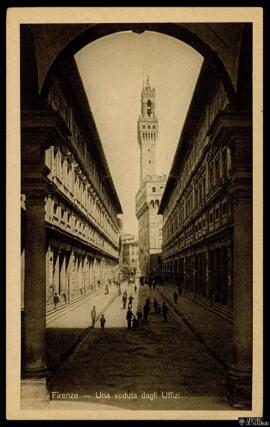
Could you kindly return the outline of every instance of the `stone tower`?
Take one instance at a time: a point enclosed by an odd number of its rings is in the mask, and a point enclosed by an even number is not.
[[[138,120],[138,140],[140,147],[140,184],[142,184],[147,176],[152,176],[156,174],[155,165],[155,151],[156,141],[158,134],[158,122],[157,118],[155,114],[155,89],[151,88],[148,76],[146,83],[143,87],[141,95],[141,113]]]
[[[143,87],[141,95],[141,113],[138,120],[138,140],[140,147],[140,187],[136,195],[136,216],[138,220],[138,237],[139,261],[141,276],[147,280],[161,276],[161,256],[162,234],[162,216],[157,214],[160,202],[166,183],[166,175],[156,175],[155,152],[158,134],[158,120],[155,114],[155,89],[150,87],[149,78],[147,80]]]

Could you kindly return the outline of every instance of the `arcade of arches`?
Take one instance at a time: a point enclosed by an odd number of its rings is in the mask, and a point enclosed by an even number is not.
[[[138,32],[153,31],[169,35],[189,44],[205,57],[203,76],[196,90],[183,131],[183,139],[179,145],[160,205],[156,206],[157,197],[153,194],[154,210],[158,209],[164,220],[163,237],[164,250],[162,256],[164,278],[174,279],[179,276],[188,290],[203,295],[211,295],[211,289],[216,286],[218,302],[230,304],[233,314],[234,348],[233,363],[228,372],[228,397],[233,405],[245,405],[251,400],[252,364],[252,182],[251,80],[252,66],[251,54],[252,25],[240,24],[120,24],[21,25],[21,119],[22,151],[22,215],[23,233],[22,249],[25,266],[23,273],[24,289],[24,349],[25,357],[23,371],[24,383],[38,378],[41,384],[46,385],[47,371],[45,352],[46,311],[50,310],[55,288],[61,295],[61,304],[81,298],[109,278],[113,279],[117,273],[119,253],[119,235],[120,225],[116,215],[122,211],[73,56],[83,46],[106,35],[129,30]],[[230,282],[229,292],[226,280],[220,280],[220,270],[229,272]],[[214,280],[207,280],[210,274]]]

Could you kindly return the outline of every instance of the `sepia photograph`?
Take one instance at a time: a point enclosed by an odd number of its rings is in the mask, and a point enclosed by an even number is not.
[[[7,143],[9,162],[8,177],[13,203],[8,203],[10,227],[7,253],[17,259],[9,263],[7,300],[8,318],[8,366],[9,419],[193,419],[195,411],[201,419],[236,419],[249,416],[262,416],[262,284],[260,261],[261,215],[262,92],[262,12],[257,8],[218,8],[114,8],[39,8],[11,9],[8,18],[7,56],[16,78],[10,78]]]

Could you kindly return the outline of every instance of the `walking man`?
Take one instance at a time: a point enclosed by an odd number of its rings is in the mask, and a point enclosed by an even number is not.
[[[149,306],[150,305],[146,302],[144,306],[144,322],[146,322],[147,324],[148,320]]]
[[[102,333],[103,335],[104,331],[106,320],[103,314],[102,315],[100,319],[101,335]]]
[[[129,307],[127,313],[126,318],[128,325],[128,329],[132,329],[131,328],[132,319],[134,316],[130,308]]]
[[[54,308],[56,308],[58,303],[59,303],[60,300],[58,295],[59,294],[55,293],[53,299],[54,304]]]
[[[94,328],[96,320],[96,310],[94,305],[91,311],[92,327],[93,328]]]
[[[127,297],[125,293],[124,292],[122,299],[123,305],[123,309],[125,309],[126,305]]]
[[[163,302],[162,308],[162,312],[164,320],[164,322],[167,322],[167,318],[168,308],[165,302]]]
[[[132,308],[132,303],[133,299],[134,299],[132,295],[130,295],[129,300],[129,307]]]
[[[136,315],[137,313],[137,322],[139,326],[140,324],[142,329],[143,327],[143,317],[142,312],[140,308],[138,308]]]
[[[176,291],[175,289],[173,296],[175,304],[177,304],[178,296],[177,292]]]

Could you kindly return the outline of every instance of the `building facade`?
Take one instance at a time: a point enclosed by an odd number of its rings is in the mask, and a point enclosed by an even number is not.
[[[179,151],[179,156],[173,166],[176,179],[173,187],[166,190],[160,211],[164,215],[163,238],[163,271],[164,279],[175,282],[179,286],[190,292],[206,297],[210,300],[232,308],[233,217],[232,200],[230,193],[231,171],[231,149],[227,146],[213,146],[208,135],[208,131],[216,115],[227,107],[228,101],[223,87],[218,81],[214,86],[212,81],[210,93],[205,93],[206,88],[201,89],[202,81],[210,72],[203,68],[196,90],[193,102],[200,101],[203,108],[198,112],[191,109],[187,121],[196,123],[183,138],[187,138],[189,143],[187,148],[182,147]]]
[[[48,97],[46,109],[31,114],[22,112],[22,138],[25,149],[22,155],[22,279],[22,298],[24,337],[24,376],[35,363],[35,352],[33,348],[43,340],[46,324],[45,315],[55,311],[54,298],[56,293],[59,299],[56,309],[64,309],[77,300],[85,297],[104,285],[107,280],[116,278],[118,274],[119,252],[119,233],[120,223],[116,215],[123,213],[110,173],[99,137],[75,61],[73,59],[60,75],[55,74]],[[45,138],[42,154],[36,148],[35,141],[37,137],[41,141]],[[37,323],[39,317],[39,328],[33,328],[33,322]],[[45,355],[42,351],[44,370],[46,366]],[[36,155],[40,163],[31,161]],[[45,174],[47,178],[41,179],[41,171]]]
[[[141,112],[138,122],[138,140],[140,148],[140,188],[136,196],[136,216],[138,220],[138,235],[139,257],[140,272],[142,277],[152,277],[159,276],[161,272],[161,262],[162,226],[162,216],[157,214],[166,181],[166,175],[162,176],[156,175],[155,152],[158,133],[158,120],[155,111],[155,89],[150,86],[148,77],[145,85],[144,85],[141,96]]]
[[[121,256],[122,254],[120,261],[122,267],[128,267],[130,272],[135,274],[138,275],[139,273],[139,264],[138,245],[138,241],[133,234],[124,234],[122,237],[122,247]]]
[[[238,105],[230,103],[220,78],[205,62],[202,67],[184,125],[168,180],[159,209],[159,214],[163,214],[163,231],[162,264],[164,281],[177,284],[191,298],[229,318],[233,323],[234,364],[226,376],[229,396],[234,389],[240,402],[250,402],[251,394],[252,338],[252,306],[251,302],[252,288],[252,254],[250,245],[252,217],[251,188],[251,142],[250,111],[240,111]]]

